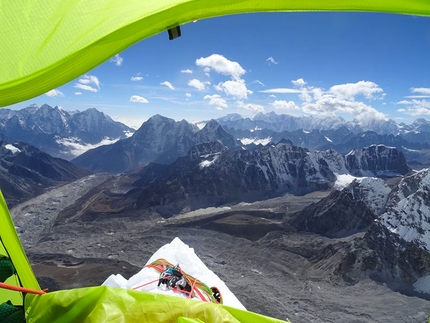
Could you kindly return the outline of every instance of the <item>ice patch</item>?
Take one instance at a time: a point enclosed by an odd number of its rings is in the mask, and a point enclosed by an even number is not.
[[[18,148],[10,144],[6,144],[5,147],[6,149],[10,150],[13,154],[21,152],[22,151]]]
[[[194,217],[198,216],[203,215],[209,214],[222,212],[224,211],[231,210],[231,207],[207,207],[209,208],[205,208],[199,209],[185,213],[175,216],[174,219],[180,219]]]
[[[333,142],[331,139],[326,136],[324,136],[327,141],[329,142]]]
[[[419,278],[413,285],[413,288],[415,291],[425,293],[430,294],[430,275]]]
[[[200,169],[204,169],[203,168],[211,166],[218,158],[220,156],[215,156],[213,160],[206,160],[202,161],[199,165]]]

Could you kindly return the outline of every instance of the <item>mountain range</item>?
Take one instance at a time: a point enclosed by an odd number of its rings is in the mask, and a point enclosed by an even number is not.
[[[236,243],[247,240],[252,241],[241,253],[252,253],[253,248],[264,246],[281,260],[293,250],[296,269],[283,271],[293,282],[302,273],[301,265],[306,263],[310,271],[305,279],[316,279],[317,273],[336,286],[353,286],[369,277],[385,284],[394,291],[417,296],[413,284],[430,277],[430,181],[429,169],[413,170],[425,166],[428,160],[430,126],[424,119],[418,119],[411,126],[390,121],[362,124],[337,118],[318,119],[310,117],[297,118],[273,113],[256,115],[253,119],[232,115],[206,122],[200,127],[185,120],[177,121],[158,115],[151,117],[135,133],[93,109],[74,113],[44,105],[39,108],[33,106],[20,111],[0,110],[0,133],[11,133],[54,150],[63,149],[72,136],[80,143],[100,140],[108,136],[117,142],[89,150],[70,162],[52,157],[38,149],[15,138],[0,137],[0,186],[9,204],[13,206],[54,187],[59,191],[57,201],[66,205],[58,211],[25,213],[32,205],[24,205],[19,216],[22,234],[31,235],[30,246],[44,255],[49,248],[69,256],[81,249],[82,258],[106,253],[106,257],[136,256],[143,250],[129,242],[133,239],[140,241],[143,229],[153,239],[153,229],[168,235],[173,230],[197,230],[203,238],[226,234]],[[89,185],[82,194],[69,201],[74,180],[89,175],[91,171],[117,173],[90,175],[100,180],[79,182],[74,189]],[[309,198],[313,200],[302,207],[292,207],[289,201]],[[202,208],[222,207],[207,216],[199,216]],[[77,235],[85,231],[87,235],[81,244],[75,244]],[[257,274],[269,268],[263,266],[252,273]],[[321,196],[313,198],[317,192],[325,192]],[[214,258],[219,267],[225,265]],[[115,241],[116,246],[109,245],[109,241]],[[70,186],[59,186],[69,182]]]
[[[0,188],[10,207],[25,200],[41,194],[51,187],[73,181],[85,176],[92,174],[89,171],[79,168],[67,161],[62,159],[53,157],[28,144],[12,140],[4,136],[0,136]]]
[[[95,172],[122,172],[145,166],[151,162],[156,162],[166,164],[174,162],[178,157],[186,155],[189,149],[198,144],[219,141],[229,149],[234,150],[240,146],[233,137],[224,131],[222,127],[214,120],[208,122],[201,130],[195,125],[183,120],[178,122],[172,119],[158,115],[149,118],[130,138],[120,140],[113,144],[99,147],[88,151],[80,156],[71,161],[76,165],[88,169]]]
[[[59,157],[68,160],[73,158],[85,151],[100,144],[112,142],[125,137],[134,132],[133,129],[119,122],[113,121],[110,117],[99,111],[93,108],[82,111],[67,111],[58,106],[54,107],[45,104],[40,107],[33,105],[21,110],[0,109],[0,133],[15,140],[26,142],[55,157]]]

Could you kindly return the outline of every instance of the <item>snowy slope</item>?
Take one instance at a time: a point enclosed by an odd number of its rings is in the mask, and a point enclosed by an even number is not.
[[[423,170],[403,179],[398,185],[396,192],[390,198],[386,212],[381,217],[379,221],[383,225],[406,241],[414,241],[419,243],[426,250],[430,251],[430,173],[428,168]]]
[[[195,253],[194,249],[183,243],[177,236],[171,243],[165,245],[153,254],[146,264],[147,265],[161,257],[173,264],[179,264],[182,270],[187,273],[203,282],[210,287],[215,285],[220,291],[223,298],[223,304],[245,310],[246,309],[220,278],[210,270],[206,266]],[[144,268],[128,280],[119,274],[112,274],[102,285],[114,287],[133,289],[157,293],[167,294],[179,297],[186,297],[186,295],[167,290],[163,287],[157,287],[159,273],[153,268]],[[135,288],[148,283],[150,284],[139,288]]]

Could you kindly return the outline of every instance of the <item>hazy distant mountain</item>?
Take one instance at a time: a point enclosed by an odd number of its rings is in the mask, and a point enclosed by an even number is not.
[[[165,164],[174,162],[178,157],[186,155],[189,149],[194,146],[201,143],[219,141],[225,146],[232,150],[236,149],[237,144],[234,138],[223,130],[223,128],[214,120],[208,122],[204,128],[200,130],[194,125],[184,120],[176,122],[175,120],[165,117],[159,115],[155,115],[149,119],[129,138],[121,140],[113,144],[100,147],[89,151],[73,160],[74,164],[96,172],[121,172],[144,166],[153,161],[158,163]]]
[[[384,120],[372,120],[365,123],[356,120],[350,121],[346,121],[340,117],[332,117],[320,118],[309,116],[296,117],[289,115],[281,114],[279,115],[274,112],[264,113],[260,112],[252,118],[239,118],[239,114],[231,114],[216,120],[223,126],[239,130],[249,130],[268,129],[277,132],[289,131],[290,132],[302,129],[306,131],[319,130],[335,130],[339,128],[344,127],[355,133],[358,133],[370,130],[382,134],[398,134],[403,129],[392,120],[382,121]]]
[[[3,136],[0,139],[0,188],[7,201],[10,206],[37,195],[43,193],[46,188],[66,182],[70,182],[82,177],[90,174],[88,170],[81,169],[62,159],[52,157],[33,146],[7,138]]]
[[[413,164],[430,165],[430,123],[424,119],[418,119],[410,125],[398,124],[392,120],[383,121],[379,120],[372,120],[365,123],[359,123],[355,120],[347,122],[341,118],[335,118],[297,117],[286,115],[278,115],[274,112],[257,114],[253,119],[247,118],[241,118],[236,114],[228,115],[218,119],[219,123],[231,134],[245,145],[247,149],[254,149],[253,144],[266,144],[270,142],[277,143],[283,138],[290,140],[296,145],[311,150],[325,150],[331,148],[345,154],[353,149],[365,147],[375,144],[379,144],[395,147],[403,152],[409,162]]]
[[[50,155],[67,159],[71,159],[103,141],[112,141],[127,137],[128,134],[135,131],[121,123],[114,121],[108,116],[94,108],[83,111],[67,111],[59,107],[53,107],[45,104],[40,107],[33,105],[21,110],[0,109],[0,133],[17,140],[29,143],[50,154]]]

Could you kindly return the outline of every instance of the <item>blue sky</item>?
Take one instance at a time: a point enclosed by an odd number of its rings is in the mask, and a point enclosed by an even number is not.
[[[326,116],[337,115],[349,120],[356,118],[361,121],[390,118],[396,121],[409,123],[419,117],[430,118],[430,18],[372,13],[267,13],[230,16],[203,20],[181,26],[182,34],[180,38],[170,41],[166,32],[141,41],[77,79],[34,99],[9,107],[19,109],[34,103],[40,105],[44,103],[61,106],[67,110],[83,110],[94,107],[115,119],[136,127],[151,116],[158,113],[179,120],[197,121],[220,117],[229,113],[236,113],[251,117],[257,113],[274,111],[279,114]]]

